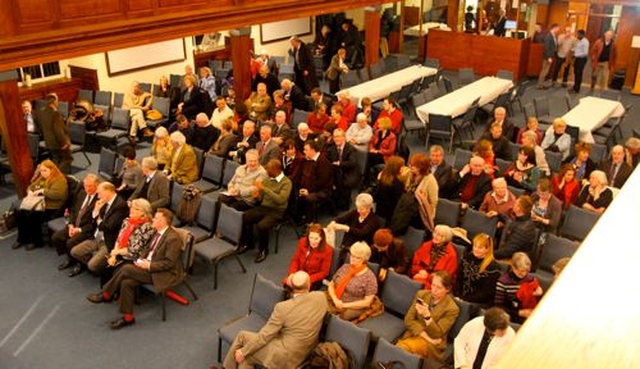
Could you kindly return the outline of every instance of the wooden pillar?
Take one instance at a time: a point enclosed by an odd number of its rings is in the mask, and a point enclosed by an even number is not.
[[[379,60],[380,38],[380,12],[376,7],[372,10],[366,10],[365,13],[365,66],[367,67],[372,64],[377,62]]]
[[[26,134],[26,125],[23,120],[17,82],[14,80],[0,82],[0,132],[6,148],[8,157],[17,194],[22,197],[26,194],[26,190],[28,186],[34,170]]]
[[[231,35],[231,60],[233,63],[234,86],[236,94],[237,101],[242,102],[249,97],[251,85],[250,62],[250,55],[249,51],[253,49],[253,47],[250,35]]]
[[[447,21],[447,25],[455,32],[459,31],[458,30],[458,21],[459,15],[458,17],[459,9],[459,0],[448,0]]]

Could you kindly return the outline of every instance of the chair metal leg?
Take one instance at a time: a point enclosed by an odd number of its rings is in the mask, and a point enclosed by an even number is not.
[[[222,340],[220,336],[218,336],[218,356],[217,361],[220,362],[222,361],[222,355],[221,351],[222,347]]]
[[[214,261],[214,290],[218,289],[217,288],[217,283],[218,265],[218,261]]]
[[[91,166],[92,164],[92,163],[87,154],[84,150],[82,152],[84,156],[88,163],[88,166]]]
[[[188,290],[192,296],[194,300],[198,300],[198,297],[192,288],[189,283],[184,280],[183,279],[183,283]]]
[[[246,269],[241,260],[238,256],[237,254],[234,254],[235,259],[237,260],[244,274],[245,273],[246,275]]]
[[[162,321],[166,321],[166,296],[165,292],[163,292],[159,295],[161,295],[162,305]]]

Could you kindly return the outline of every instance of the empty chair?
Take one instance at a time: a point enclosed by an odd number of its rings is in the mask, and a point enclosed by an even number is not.
[[[621,91],[617,90],[608,89],[606,90],[599,90],[598,95],[598,97],[605,99],[616,101],[620,101],[621,99]]]
[[[510,141],[509,144],[511,155],[511,160],[513,161],[517,160],[518,156],[518,154],[522,146],[521,145]]]
[[[72,154],[76,152],[81,152],[84,156],[87,161],[89,166],[91,165],[91,161],[88,156],[85,150],[86,134],[86,126],[84,122],[74,122],[76,121],[68,123],[68,130],[69,136],[71,143],[70,149]]]
[[[571,205],[566,212],[564,220],[559,232],[559,236],[579,241],[583,241],[591,230],[599,218],[599,214],[578,207],[574,205]]]
[[[91,90],[81,89],[78,91],[78,95],[77,100],[83,100],[88,101],[93,103],[93,91]]]
[[[512,192],[516,198],[517,198],[525,194],[525,190],[524,189],[511,186],[508,186],[508,190]]]
[[[221,60],[209,60],[208,63],[209,67],[213,70],[215,70],[223,68],[223,61]]]
[[[191,226],[187,225],[182,228],[189,231],[193,235],[195,244],[201,242],[208,238],[212,237],[213,235],[215,223],[215,216],[216,200],[209,197],[201,196],[201,201],[196,218],[195,225]]]
[[[206,259],[214,265],[214,289],[217,289],[218,264],[227,258],[233,256],[239,264],[243,273],[246,273],[246,269],[236,252],[236,248],[239,244],[242,231],[243,219],[243,213],[236,210],[222,203],[220,210],[217,223],[217,234],[213,237],[197,244],[195,248],[196,254]]]
[[[566,257],[571,257],[575,252],[579,246],[577,242],[548,233],[541,251],[538,268],[535,273],[537,276],[544,291],[547,291],[550,285],[554,275],[553,266],[559,259]]]
[[[377,63],[374,63],[369,66],[370,78],[373,79],[377,78],[382,76],[383,74],[380,64],[376,62]]]
[[[264,326],[271,315],[276,304],[284,299],[284,291],[282,287],[276,284],[257,273],[255,274],[248,311],[247,315],[234,319],[218,329],[218,361],[222,360],[222,345],[223,341],[229,346],[241,330],[256,332]]]
[[[168,123],[170,112],[170,99],[161,97],[154,97],[152,104],[152,109],[159,111],[162,115],[162,118],[153,120],[154,119],[147,119],[146,121],[148,126],[152,127],[156,127],[160,125],[167,125]]]
[[[69,103],[65,101],[61,101],[58,105],[58,112],[66,119],[69,115]]]
[[[523,80],[516,85],[512,93],[509,104],[512,112],[514,111],[513,106],[517,103],[520,109],[520,111],[523,111],[523,107],[521,99],[530,84],[527,80]]]
[[[378,363],[389,364],[393,363],[394,365],[398,363],[405,369],[418,369],[422,368],[423,362],[422,364],[423,359],[419,356],[412,354],[397,346],[390,343],[383,338],[380,338],[377,343],[373,356],[372,363],[374,365]]]
[[[193,183],[195,187],[199,188],[202,192],[207,193],[215,190],[221,187],[221,183],[223,172],[224,162],[224,158],[213,155],[204,155],[204,161],[201,179]]]
[[[471,305],[467,302],[456,298],[454,300],[457,304],[460,309],[459,314],[455,322],[449,331],[447,338],[447,346],[444,355],[444,362],[453,362],[453,342],[455,338],[459,333],[463,326],[472,318],[471,310]]]
[[[443,77],[442,80],[444,84],[446,92],[447,93],[451,93],[453,90],[453,86],[452,81],[445,77]]]
[[[453,165],[453,169],[460,171],[465,165],[469,164],[470,160],[473,155],[473,152],[469,150],[459,149],[461,148],[456,148],[454,155]]]
[[[474,82],[475,80],[475,74],[473,68],[462,68],[458,70],[458,81],[459,85],[466,85]]]
[[[441,139],[444,145],[445,138],[449,140],[448,151],[451,152],[453,146],[453,142],[455,134],[452,124],[452,120],[451,116],[447,115],[441,115],[429,113],[429,119],[427,131],[426,144],[428,145],[431,137],[436,137]]]
[[[550,169],[552,173],[556,173],[560,170],[559,169],[562,164],[562,153],[545,150],[545,157]]]
[[[124,94],[122,93],[117,92],[115,93],[114,94],[114,101],[113,106],[116,107],[122,107],[124,98]]]
[[[607,149],[613,147],[618,141],[618,137],[622,138],[623,137],[621,129],[621,125],[622,117],[611,117],[608,121],[604,126],[597,129],[593,134],[594,139],[596,144],[606,145]]]
[[[496,76],[497,77],[502,79],[513,80],[514,75],[512,71],[504,70],[503,71],[502,69],[497,71]]]
[[[456,130],[459,137],[462,137],[463,132],[464,133],[468,134],[468,138],[473,141],[473,137],[475,128],[474,120],[475,120],[476,113],[479,107],[479,103],[480,97],[479,97],[473,101],[471,105],[462,117],[454,119],[452,122]]]
[[[150,83],[140,82],[139,85],[140,90],[144,91],[145,92],[151,93],[151,85]]]
[[[129,114],[129,110],[116,107],[114,107],[112,115],[111,128],[106,131],[102,132],[98,132],[96,135],[99,139],[103,139],[113,144],[113,147],[116,147],[118,138],[125,137],[129,135],[129,129],[130,123]]]
[[[184,186],[176,182],[172,182],[171,187],[170,210],[177,214],[178,207],[183,194]],[[174,218],[174,225],[178,225],[181,223],[176,215]]]
[[[536,116],[539,122],[549,123],[548,124],[552,123],[554,118],[551,114],[548,97],[545,95],[533,98],[533,102]]]
[[[471,209],[467,209],[466,213],[464,215],[461,220],[461,227],[467,230],[467,234],[469,239],[473,239],[476,235],[480,233],[484,233],[492,237],[495,237],[495,233],[497,221],[497,217],[493,217],[491,218],[487,217],[485,213]]]
[[[359,77],[361,81],[362,82],[366,82],[370,80],[369,74],[366,68],[363,68],[358,70],[357,69]]]
[[[408,67],[411,65],[411,61],[409,55],[405,54],[398,54],[396,55],[397,65],[397,69],[403,69]]]
[[[499,168],[500,173],[504,173],[508,168],[511,164],[511,162],[509,161],[498,158],[496,158],[495,161],[496,166]]]
[[[112,182],[115,176],[115,171],[116,155],[115,151],[102,147],[100,153],[100,158],[98,166],[98,175],[107,181]]]
[[[590,159],[594,161],[595,163],[599,163],[603,160],[606,159],[607,153],[607,146],[602,144],[593,143],[592,145],[591,143]]]
[[[178,281],[168,288],[172,289],[180,285],[184,285],[191,294],[193,299],[197,300],[198,298],[194,291],[191,287],[187,280],[188,276],[187,270],[189,269],[191,254],[194,242],[193,236],[187,231],[182,229],[177,228],[175,229],[183,240],[183,244],[180,263],[181,261],[183,265],[182,277],[181,275]],[[168,290],[164,291],[160,291],[152,284],[142,284],[141,287],[146,290],[158,295],[161,297],[162,311],[162,321],[166,321],[166,295]]]
[[[326,342],[338,342],[342,347],[350,352],[355,362],[355,368],[364,368],[370,340],[370,334],[369,330],[357,326],[350,322],[343,320],[335,315],[330,315],[325,337]]]
[[[361,327],[367,329],[371,332],[374,339],[381,338],[392,342],[399,338],[405,330],[404,317],[412,304],[413,298],[419,290],[423,288],[423,283],[411,280],[409,277],[402,275],[390,270],[385,281],[381,295],[381,299],[385,307],[384,313],[376,317],[369,318],[358,325]]]
[[[193,150],[196,157],[196,163],[199,175],[201,176],[204,159],[204,151],[201,149],[196,147],[192,147]]]
[[[292,129],[296,129],[298,124],[304,122],[305,124],[308,120],[308,117],[310,113],[306,111],[297,109],[294,109],[292,117]]]
[[[112,104],[112,92],[108,91],[95,91],[94,102],[96,104],[110,107]]]
[[[459,202],[446,199],[439,197],[436,209],[435,224],[442,224],[454,228],[458,226],[461,210],[461,203]]]

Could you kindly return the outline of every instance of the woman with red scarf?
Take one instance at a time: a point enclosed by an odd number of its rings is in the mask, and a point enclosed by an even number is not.
[[[322,285],[322,281],[329,276],[333,254],[333,248],[327,245],[326,238],[322,225],[315,223],[309,226],[306,236],[300,239],[299,244],[293,257],[290,264],[288,275],[283,282],[287,286],[292,287],[291,279],[297,271],[304,271],[310,276],[311,290],[318,290]]]
[[[329,301],[328,312],[339,315],[342,319],[351,321],[356,319],[371,306],[377,293],[377,279],[375,275],[367,266],[367,262],[371,254],[371,250],[365,242],[356,242],[350,248],[350,261],[338,269],[328,287]]]
[[[129,217],[124,220],[114,247],[108,254],[104,262],[92,271],[96,274],[101,274],[109,267],[114,267],[119,265],[124,262],[132,262],[138,258],[145,254],[147,248],[150,240],[155,232],[151,225],[152,213],[152,208],[149,202],[145,199],[135,199],[131,201]]]
[[[424,242],[414,255],[411,268],[411,273],[412,279],[423,283],[426,290],[430,290],[434,272],[444,270],[453,278],[457,275],[458,260],[456,251],[451,242],[453,235],[451,228],[446,225],[437,225],[434,229],[432,241]]]

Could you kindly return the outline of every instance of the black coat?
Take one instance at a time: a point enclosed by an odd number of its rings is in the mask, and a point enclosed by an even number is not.
[[[327,148],[326,155],[330,163],[339,162],[340,164],[336,166],[334,164],[335,183],[336,185],[340,184],[346,187],[353,188],[359,185],[361,180],[360,169],[357,159],[357,153],[355,148],[350,143],[345,143],[341,158],[338,154],[338,150],[336,145],[331,145]]]
[[[129,214],[129,208],[126,201],[117,195],[106,213],[105,212],[107,205],[104,205],[99,212],[99,217],[103,220],[98,224],[98,219],[94,217],[94,222],[99,230],[103,232],[105,244],[109,251],[113,249],[117,240],[122,223]]]

